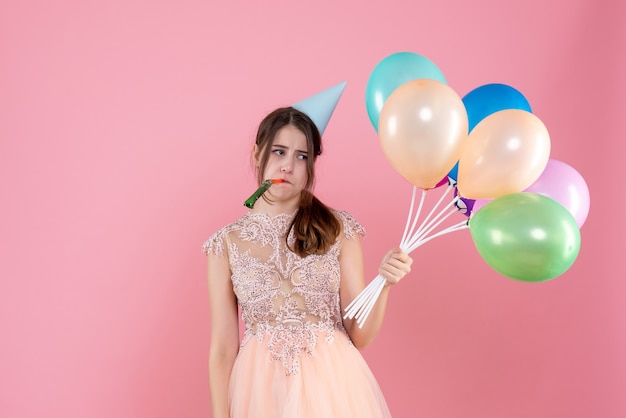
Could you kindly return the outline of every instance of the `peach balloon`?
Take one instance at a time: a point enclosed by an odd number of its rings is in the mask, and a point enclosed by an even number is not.
[[[493,113],[477,124],[471,132],[462,150],[459,161],[457,187],[460,195],[465,198],[476,199],[496,198],[507,194],[521,192],[537,180],[548,163],[550,152],[550,137],[545,125],[537,116],[524,110],[509,109]]]
[[[466,110],[461,99],[453,89],[441,82],[429,79],[416,79],[401,85],[387,98],[379,117],[378,130],[381,146],[386,157],[397,172],[414,185],[426,189],[433,188],[446,175],[459,159],[462,142],[467,139],[468,123]]]

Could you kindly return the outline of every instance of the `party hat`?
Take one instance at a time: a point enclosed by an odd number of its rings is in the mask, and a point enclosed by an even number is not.
[[[292,105],[292,107],[304,113],[311,118],[317,127],[321,135],[322,135],[347,83],[343,82],[298,102]]]

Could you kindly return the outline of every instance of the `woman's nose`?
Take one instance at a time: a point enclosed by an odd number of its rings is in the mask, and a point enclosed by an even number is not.
[[[288,161],[284,161],[286,162],[283,162],[281,169],[282,172],[290,172],[291,170],[291,163]]]

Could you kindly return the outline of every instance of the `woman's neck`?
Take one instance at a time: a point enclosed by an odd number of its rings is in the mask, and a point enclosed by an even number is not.
[[[299,201],[279,202],[269,202],[262,198],[260,198],[253,207],[252,212],[259,212],[264,213],[268,215],[273,216],[281,214],[291,214],[295,213],[299,205]]]

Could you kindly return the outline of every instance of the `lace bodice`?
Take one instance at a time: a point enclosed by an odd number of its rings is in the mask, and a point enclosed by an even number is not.
[[[332,342],[335,331],[345,332],[343,325],[339,297],[340,271],[338,258],[342,240],[351,238],[356,234],[365,234],[362,227],[349,213],[342,211],[333,211],[344,227],[337,241],[326,254],[301,257],[288,249],[284,237],[293,215],[284,214],[272,216],[261,213],[249,212],[233,223],[217,231],[203,246],[203,252],[227,256],[230,264],[234,292],[241,307],[241,315],[245,328],[242,348],[250,338],[256,337],[260,341],[267,337],[268,347],[273,359],[282,362],[287,374],[299,373],[299,356],[306,354],[313,355],[320,334],[328,342]],[[293,243],[293,234],[289,234],[289,242]]]

